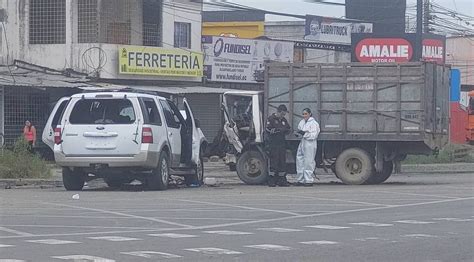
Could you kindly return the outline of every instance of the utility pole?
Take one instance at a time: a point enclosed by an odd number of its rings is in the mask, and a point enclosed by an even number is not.
[[[422,57],[422,53],[423,47],[422,48],[423,30],[423,0],[417,0],[417,16],[416,37],[414,54],[415,54],[416,61],[421,61]]]
[[[424,33],[428,33],[430,32],[429,28],[430,22],[430,0],[424,0],[424,9],[423,7],[424,16],[423,27],[424,27],[423,31]]]

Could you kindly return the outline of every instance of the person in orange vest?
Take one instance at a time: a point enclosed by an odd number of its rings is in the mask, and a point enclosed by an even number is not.
[[[24,139],[28,142],[29,148],[28,146],[28,151],[33,152],[33,148],[35,147],[36,143],[36,130],[35,128],[29,120],[27,120],[23,129],[23,133]]]

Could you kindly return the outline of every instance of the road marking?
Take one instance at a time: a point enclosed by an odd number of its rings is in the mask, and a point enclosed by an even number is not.
[[[121,252],[121,254],[129,255],[134,256],[146,258],[151,258],[158,257],[166,259],[177,258],[181,258],[182,256],[177,255],[168,253],[152,251],[134,251],[132,252]]]
[[[393,221],[397,223],[410,224],[433,224],[436,222],[425,221],[409,220],[401,220],[397,221]]]
[[[205,231],[203,232],[211,234],[228,235],[250,235],[254,233],[249,232],[236,231],[224,230],[219,230],[217,231]]]
[[[189,200],[177,199],[173,199],[174,201],[178,200],[179,201],[185,202],[202,204],[218,206],[222,206],[236,208],[259,211],[266,212],[280,213],[294,216],[298,216],[302,214],[292,212],[277,210],[268,209],[251,207],[245,206],[228,204],[220,203],[209,202],[201,201]]]
[[[379,191],[381,190],[376,190],[371,192],[387,193],[403,195],[418,196],[435,197],[441,198],[454,199],[459,199],[458,197],[446,196],[437,195],[427,194],[410,193],[404,192],[386,191],[387,190]]]
[[[89,237],[89,239],[100,240],[104,240],[116,242],[129,241],[131,241],[142,240],[142,239],[126,237],[116,236],[103,236],[99,237]]]
[[[359,241],[364,241],[362,242],[373,240],[381,240],[380,238],[376,237],[369,237],[365,238],[359,238],[354,240]]]
[[[117,215],[121,216],[134,218],[152,221],[161,223],[166,224],[183,227],[186,228],[191,228],[192,226],[184,224],[177,223],[165,220],[149,217],[138,216],[124,213],[105,210],[101,209],[91,208],[81,207],[70,205],[52,203],[46,202],[42,202],[45,204],[59,206],[68,207],[76,209],[86,210],[99,212],[104,213]]]
[[[152,232],[177,231],[190,229],[197,230],[202,230],[234,226],[238,226],[273,222],[293,220],[295,219],[319,217],[363,212],[396,209],[408,207],[413,207],[447,203],[472,200],[474,199],[474,197],[464,197],[466,198],[451,199],[447,199],[425,202],[421,202],[408,204],[387,206],[374,207],[336,211],[321,213],[308,214],[296,216],[289,216],[277,218],[265,219],[261,219],[248,221],[229,223],[207,225],[205,226],[194,226],[190,228],[172,228],[136,230],[111,231],[97,232],[76,233],[44,234],[34,234],[33,237],[47,237],[70,236],[95,235],[102,234],[116,234],[131,233]],[[0,239],[24,238],[24,236],[0,236]]]
[[[234,255],[243,254],[242,252],[225,249],[217,248],[209,247],[211,248],[196,248],[186,249],[184,250],[195,252],[211,255]]]
[[[0,248],[10,247],[14,247],[14,245],[12,245],[0,244]]]
[[[27,237],[33,236],[33,234],[25,232],[19,231],[12,229],[11,229],[4,227],[0,227],[0,231],[2,231],[15,234],[20,236]]]
[[[73,241],[64,240],[52,239],[42,239],[40,240],[27,240],[26,242],[36,243],[45,244],[53,245],[66,244],[74,244],[79,243],[81,242]]]
[[[474,219],[469,219],[453,218],[433,218],[433,220],[440,221],[446,221],[461,222],[468,222],[473,220]]]
[[[181,238],[191,238],[198,237],[195,235],[184,234],[170,233],[161,233],[157,234],[148,234],[149,236],[162,237],[172,238],[176,239]]]
[[[249,245],[244,247],[247,247],[252,248],[265,250],[272,251],[288,251],[293,249],[293,248],[286,246],[277,245],[269,244],[262,244],[260,245]]]
[[[295,198],[301,198],[312,199],[329,201],[340,202],[352,204],[364,205],[375,206],[383,206],[388,207],[392,205],[389,205],[376,203],[357,201],[348,200],[336,199],[325,198],[306,196],[298,196]],[[286,195],[288,197],[294,197],[296,196]]]
[[[284,228],[280,228],[276,227],[274,228],[258,228],[257,230],[273,232],[282,233],[299,232],[303,231],[305,230],[298,229]]]
[[[71,260],[84,262],[82,261],[104,262],[115,262],[115,260],[100,257],[85,255],[70,255],[66,256],[52,256],[52,258],[55,258],[65,260]]]
[[[314,225],[310,226],[304,226],[310,228],[325,229],[336,230],[343,229],[347,229],[351,227],[338,226],[324,225]]]
[[[25,262],[25,260],[10,259],[0,259],[0,262]]]
[[[349,224],[356,225],[368,226],[375,227],[389,227],[394,225],[392,224],[377,223],[371,222],[360,222],[358,223],[351,223]]]
[[[310,245],[333,245],[338,244],[338,242],[322,240],[317,240],[319,241],[310,241],[300,242],[301,244]]]
[[[403,235],[403,237],[421,238],[439,238],[438,236],[426,234],[409,234],[407,235]]]

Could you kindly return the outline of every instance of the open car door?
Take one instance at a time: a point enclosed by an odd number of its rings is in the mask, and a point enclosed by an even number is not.
[[[194,117],[190,106],[186,99],[184,97],[183,102],[184,104],[185,118],[189,129],[192,130],[192,149],[191,162],[197,165],[200,160],[201,162],[200,155],[201,147],[201,143],[204,138],[202,133],[199,129],[196,123],[196,119]]]
[[[226,104],[225,93],[222,105],[222,109],[224,112],[225,123],[224,124],[224,131],[228,140],[228,142],[232,144],[237,151],[237,152],[241,153],[243,149],[243,146],[238,134],[238,130],[236,125],[230,117],[228,111],[227,102]]]
[[[61,121],[62,114],[69,102],[70,97],[63,97],[57,102],[48,118],[46,125],[43,130],[42,136],[42,140],[49,148],[53,150],[54,146],[54,129]]]

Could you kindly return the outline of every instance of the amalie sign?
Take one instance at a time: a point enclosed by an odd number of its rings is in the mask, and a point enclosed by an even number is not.
[[[120,46],[119,51],[119,73],[122,74],[143,75],[162,76],[198,77],[203,76],[203,54],[198,52],[194,52],[181,49],[166,49],[153,47],[135,46]]]
[[[406,34],[399,36],[392,37],[386,36],[379,36],[371,34],[354,34],[352,37],[352,61],[355,62],[380,63],[402,63],[406,62],[419,61],[415,56],[415,34]],[[443,64],[445,60],[445,41],[444,37],[433,35],[424,35],[423,44],[423,50],[422,61],[437,62],[435,63]]]

